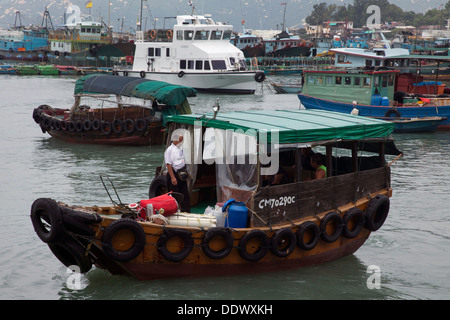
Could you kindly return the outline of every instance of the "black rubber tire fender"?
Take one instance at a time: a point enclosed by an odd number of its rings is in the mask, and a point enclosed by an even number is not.
[[[364,220],[365,220],[363,211],[360,209],[356,207],[349,209],[344,215],[343,218],[343,233],[344,237],[350,239],[354,238],[359,235],[364,225]]]
[[[391,108],[388,110],[387,111],[384,116],[387,117],[391,117],[391,114],[395,114],[396,117],[400,118],[401,116],[400,112],[395,108]]]
[[[143,78],[145,78],[146,74],[145,71],[141,71],[140,73],[140,77]]]
[[[68,128],[70,132],[75,132],[76,127],[75,126],[75,122],[73,121],[69,121],[68,124]]]
[[[107,121],[102,121],[101,124],[101,131],[103,134],[108,136],[109,135],[113,132],[111,123]]]
[[[89,213],[80,211],[76,211],[70,208],[66,207],[61,207],[60,205],[60,210],[62,214],[62,218],[65,229],[70,231],[76,234],[86,236],[94,236],[95,234],[94,230],[89,227],[92,224],[96,223],[100,223],[103,219],[96,213]]]
[[[180,71],[178,74],[179,79],[180,78],[184,76],[185,72],[184,71]]]
[[[117,134],[121,134],[123,131],[123,121],[119,119],[116,119],[112,121],[111,125],[113,132]]]
[[[240,239],[239,244],[239,252],[242,258],[246,259],[245,260],[254,262],[259,260],[263,258],[266,254],[270,248],[269,239],[266,233],[259,229],[255,229],[248,232]],[[254,238],[259,238],[261,244],[256,251],[251,253],[247,249],[247,243],[251,240],[256,239]]]
[[[291,228],[282,228],[284,229],[277,230],[273,236],[272,236],[270,244],[271,250],[273,254],[279,257],[287,257],[292,253],[295,248],[296,244],[296,237],[294,233]]]
[[[264,72],[257,72],[255,75],[255,81],[258,82],[263,82],[265,80],[265,76]]]
[[[141,225],[137,222],[133,220],[127,218],[123,218],[113,222],[106,227],[104,232],[102,236],[102,247],[105,254],[112,259],[118,261],[122,262],[129,261],[137,257],[141,253],[144,248],[146,241],[146,236],[144,231]],[[132,246],[128,250],[122,251],[117,250],[113,246],[112,241],[117,232],[122,231],[120,230],[126,229],[132,232],[135,236],[135,240]]]
[[[296,233],[297,243],[298,247],[304,250],[310,250],[314,248],[317,244],[319,240],[320,236],[320,229],[318,225],[313,221],[307,221],[302,223]],[[305,241],[305,234],[312,232],[312,236],[311,236],[309,241]]]
[[[89,271],[92,267],[92,261],[90,257],[86,253],[86,249],[78,242],[74,238],[67,236],[63,240],[53,243],[47,243],[50,249],[57,259],[67,267],[78,266],[79,270],[73,270],[77,272],[84,273]]]
[[[167,230],[162,234],[158,240],[157,244],[158,246],[158,250],[165,259],[169,261],[176,262],[182,261],[184,259],[189,255],[192,250],[194,246],[194,241],[191,232],[187,230],[177,229],[170,229],[172,230]],[[183,249],[178,252],[172,252],[168,250],[167,245],[168,241],[174,237],[180,237],[184,242]]]
[[[156,177],[155,177],[150,184],[149,189],[149,199],[162,195],[168,192],[168,188],[167,177],[166,175],[160,175]]]
[[[128,134],[132,134],[136,129],[135,122],[133,119],[126,119],[123,124],[124,131]]]
[[[92,122],[89,120],[84,120],[83,123],[83,130],[86,131],[90,131],[92,128]]]
[[[207,256],[213,259],[220,259],[224,258],[229,255],[233,247],[233,236],[232,231],[228,228],[218,227],[208,228],[202,240],[202,249]],[[214,250],[209,247],[210,241],[216,237],[223,237],[225,241],[225,247],[220,250]]]
[[[326,242],[330,242],[330,243],[335,241],[341,236],[343,228],[343,221],[341,216],[336,212],[328,212],[320,222],[321,238],[323,240]],[[335,225],[335,229],[332,234],[328,234],[327,230],[327,226],[331,223]]]
[[[148,122],[143,118],[138,118],[135,123],[135,127],[137,131],[142,132],[146,130],[148,126]]]
[[[100,130],[101,128],[101,123],[99,119],[93,119],[91,122],[91,129],[95,131]]]
[[[35,231],[38,236],[43,242],[48,243],[54,242],[61,238],[64,232],[62,221],[62,214],[58,205],[55,200],[47,198],[39,198],[33,202],[31,209],[30,217]]]
[[[75,131],[78,132],[82,132],[83,130],[83,122],[79,120],[75,121]]]
[[[365,226],[368,230],[373,231],[377,231],[384,223],[388,215],[390,206],[390,201],[388,196],[382,195],[377,195],[370,201],[367,207],[365,215]]]

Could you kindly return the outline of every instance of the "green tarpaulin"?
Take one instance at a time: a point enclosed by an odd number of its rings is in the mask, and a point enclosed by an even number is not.
[[[125,77],[106,75],[94,75],[85,76],[77,80],[75,86],[74,94],[113,94],[152,100],[156,99],[159,103],[172,106],[180,105],[185,101],[187,97],[191,97],[196,95],[196,90],[191,88],[159,81],[155,81],[133,77]]]
[[[392,132],[394,127],[393,123],[370,118],[320,110],[265,110],[263,111],[241,111],[221,113],[217,115],[216,119],[212,119],[212,114],[201,115],[197,114],[178,116],[172,116],[168,117],[168,122],[173,122],[189,124],[195,124],[201,122],[203,126],[221,129],[240,130],[251,135],[257,135],[261,132],[269,132],[268,141],[272,143],[271,132],[278,132],[278,144],[302,143],[341,139],[346,140],[360,140],[374,138],[388,138]]]

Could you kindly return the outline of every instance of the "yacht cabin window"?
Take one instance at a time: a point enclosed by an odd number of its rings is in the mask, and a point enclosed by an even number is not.
[[[179,30],[177,30],[177,40],[183,40],[183,31]]]
[[[204,61],[204,70],[210,70],[210,65],[209,61]]]
[[[230,30],[226,30],[225,32],[224,30],[223,39],[224,40],[229,40],[231,39],[231,35],[232,31]]]
[[[153,47],[149,47],[148,50],[148,56],[153,57],[154,55],[154,48]]]
[[[209,39],[214,40],[221,40],[222,34],[222,30],[215,30],[211,32],[211,38]]]
[[[197,31],[196,30],[194,39],[197,40],[208,40],[209,36],[209,31],[201,30],[202,31]]]
[[[213,69],[216,70],[226,70],[226,65],[225,60],[213,60],[211,61]]]
[[[184,33],[184,39],[187,40],[192,40],[193,36],[193,31],[191,30],[185,30]]]

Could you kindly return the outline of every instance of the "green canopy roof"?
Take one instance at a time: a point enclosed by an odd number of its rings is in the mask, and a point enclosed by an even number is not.
[[[113,94],[152,100],[156,99],[160,103],[173,106],[182,104],[188,97],[196,96],[196,90],[192,88],[173,84],[134,77],[124,77],[108,75],[98,75],[97,74],[84,76],[77,80],[75,85],[74,94]]]
[[[217,115],[216,119],[212,119],[212,114],[201,115],[195,114],[168,117],[167,121],[194,125],[197,121],[201,121],[203,126],[222,129],[241,130],[246,133],[252,135],[256,135],[260,132],[269,132],[267,141],[271,141],[271,137],[270,132],[274,130],[279,132],[279,143],[282,144],[316,142],[320,141],[341,139],[346,140],[358,140],[374,138],[388,138],[394,129],[394,123],[370,118],[320,110],[275,110],[253,111],[240,111],[221,113]]]

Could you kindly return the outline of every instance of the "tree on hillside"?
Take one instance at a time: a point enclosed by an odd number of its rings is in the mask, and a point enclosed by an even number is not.
[[[316,25],[329,20],[340,21],[353,21],[354,27],[361,27],[367,24],[367,20],[371,15],[371,13],[367,14],[367,8],[371,5],[377,5],[380,9],[381,17],[381,23],[396,21],[401,22],[407,25],[412,25],[418,27],[424,25],[438,25],[445,26],[450,15],[450,0],[440,9],[431,9],[424,13],[416,13],[412,11],[405,11],[396,5],[392,4],[387,0],[354,0],[353,4],[338,6],[334,4],[328,5],[324,2],[313,6],[313,10],[309,16],[304,20],[311,25]]]

